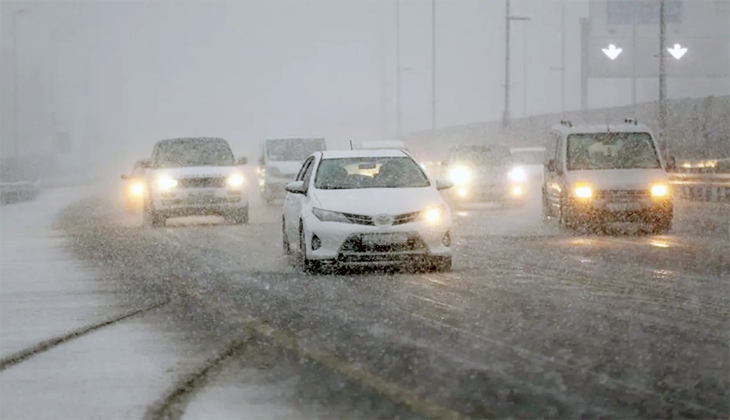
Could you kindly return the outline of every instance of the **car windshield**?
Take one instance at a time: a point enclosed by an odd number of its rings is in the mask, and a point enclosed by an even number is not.
[[[508,150],[502,149],[469,148],[471,149],[460,150],[454,154],[452,159],[455,163],[479,166],[502,166],[510,164],[512,161]]]
[[[569,135],[567,141],[567,166],[569,170],[594,170],[617,169],[638,169],[661,168],[660,162],[650,134],[646,133],[622,132],[618,133],[597,133],[575,134]]]
[[[154,166],[160,168],[184,167],[205,166],[231,166],[235,164],[235,158],[227,142],[223,140],[205,139],[179,139],[181,140],[165,141],[161,143],[154,159]]]
[[[527,151],[515,151],[511,152],[512,159],[514,163],[528,165],[534,165],[543,163],[545,154],[544,150],[531,150]]]
[[[268,158],[273,161],[302,161],[314,152],[319,151],[324,151],[326,147],[324,139],[278,139],[267,141],[267,150]]]
[[[322,160],[317,170],[314,187],[321,189],[351,189],[374,188],[418,188],[427,187],[431,184],[428,179],[417,163],[408,157],[360,157],[356,158],[339,158]]]

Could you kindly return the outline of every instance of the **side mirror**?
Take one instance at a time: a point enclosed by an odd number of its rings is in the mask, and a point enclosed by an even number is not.
[[[287,192],[294,194],[299,194],[304,195],[305,193],[305,189],[303,181],[294,181],[296,182],[291,182],[287,184],[285,188]]]
[[[547,161],[546,166],[549,172],[557,172],[557,162],[555,159],[551,159]]]
[[[130,178],[129,175],[127,175],[123,174],[122,176],[121,174],[121,179],[126,181],[127,180]]]
[[[248,161],[247,157],[242,157],[237,160],[238,165],[245,165],[249,162]]]
[[[670,156],[668,159],[667,164],[667,170],[672,172],[676,171],[677,167],[676,163],[676,159],[674,156]]]
[[[436,187],[439,191],[448,189],[453,187],[454,183],[450,180],[445,178],[438,178],[436,181]]]

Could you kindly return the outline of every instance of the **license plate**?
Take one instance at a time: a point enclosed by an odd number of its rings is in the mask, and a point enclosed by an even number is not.
[[[188,198],[195,199],[209,199],[214,197],[215,195],[215,191],[203,191],[201,192],[190,193]]]
[[[379,246],[397,244],[403,244],[408,242],[408,234],[402,233],[393,233],[391,234],[370,234],[362,235],[362,244],[365,246],[371,245],[372,246]]]

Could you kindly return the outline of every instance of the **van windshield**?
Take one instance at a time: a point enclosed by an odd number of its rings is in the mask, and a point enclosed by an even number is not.
[[[305,160],[308,156],[317,151],[322,151],[326,150],[325,139],[273,139],[266,142],[267,154],[269,160],[276,161],[289,161],[300,162]]]
[[[620,133],[585,133],[569,135],[567,139],[567,170],[594,170],[617,169],[646,169],[661,168],[659,158],[650,134],[646,133],[639,133],[624,132]]]

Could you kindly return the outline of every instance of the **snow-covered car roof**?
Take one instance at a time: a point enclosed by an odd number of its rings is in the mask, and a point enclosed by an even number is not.
[[[559,131],[565,134],[596,133],[622,132],[645,133],[651,133],[651,130],[646,125],[642,124],[625,123],[623,124],[613,124],[583,125],[569,126],[562,124],[557,124],[552,127],[553,130]]]
[[[406,157],[409,155],[401,150],[393,149],[368,149],[364,150],[353,150],[331,151],[318,152],[322,154],[322,159],[352,158],[365,157]]]

